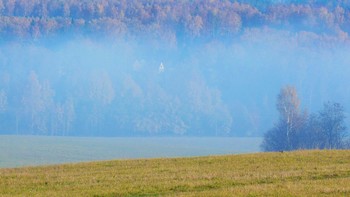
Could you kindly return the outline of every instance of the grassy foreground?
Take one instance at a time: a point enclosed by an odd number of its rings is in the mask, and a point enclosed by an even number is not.
[[[225,156],[219,156],[188,158],[160,159],[122,160],[49,166],[8,169],[0,169],[0,196],[84,196],[175,196],[267,196],[350,196],[350,151],[303,151],[279,153],[265,153]]]

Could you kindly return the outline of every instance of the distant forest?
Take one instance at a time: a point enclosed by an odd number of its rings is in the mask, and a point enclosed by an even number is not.
[[[102,34],[116,37],[145,36],[159,38],[177,43],[187,38],[198,39],[226,39],[230,40],[245,35],[251,35],[257,29],[263,30],[267,28],[274,28],[287,30],[296,33],[299,39],[315,41],[322,39],[329,41],[347,41],[350,28],[350,2],[346,0],[329,1],[317,0],[261,1],[243,0],[239,1],[221,0],[191,0],[186,1],[168,0],[0,0],[0,36],[2,40],[11,38],[32,39],[65,34],[72,35],[91,35]]]
[[[238,1],[222,0],[0,0],[0,134],[68,135],[95,136],[140,136],[159,135],[218,136],[261,136],[269,129],[279,115],[275,110],[275,96],[283,85],[290,84],[296,87],[305,107],[312,111],[319,110],[324,102],[332,101],[344,104],[344,114],[350,107],[350,86],[347,86],[350,74],[349,63],[350,1],[292,0],[242,0]]]

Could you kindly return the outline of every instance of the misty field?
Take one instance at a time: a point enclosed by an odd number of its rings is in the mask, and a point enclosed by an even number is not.
[[[7,169],[0,169],[0,196],[7,196],[131,196],[251,196],[350,196],[350,151],[298,151],[296,152],[272,153],[265,153],[187,158],[123,160],[70,164],[38,167]]]
[[[0,136],[0,167],[14,167],[64,163],[73,162],[119,159],[136,158],[182,157],[193,156],[202,156],[224,154],[245,153],[260,152],[259,146],[263,138],[234,138],[212,137],[142,137],[107,138],[87,137],[58,137],[36,136]]]

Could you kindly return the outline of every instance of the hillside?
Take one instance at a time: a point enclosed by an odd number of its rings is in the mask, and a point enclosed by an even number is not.
[[[349,26],[349,2],[344,0],[332,2],[319,0],[313,1],[267,1],[263,3],[248,0],[234,1],[229,0],[219,1],[185,1],[161,0],[151,1],[99,0],[71,0],[67,1],[47,0],[16,0],[8,1],[0,0],[0,34],[2,38],[26,38],[33,39],[60,34],[82,34],[86,35],[99,34],[109,35],[113,37],[126,36],[145,35],[175,42],[185,37],[213,39],[223,37],[231,39],[252,28],[260,28],[269,27],[273,28],[280,27],[297,32],[301,32],[301,36],[313,40],[311,37],[320,36],[321,41],[329,36],[341,41],[348,40]],[[302,35],[306,32],[313,35]]]
[[[335,1],[313,0],[275,0],[263,1],[241,0],[187,0],[182,1],[162,0],[0,0],[0,134],[15,135],[94,136],[104,137],[155,136],[225,136],[237,137],[246,136],[261,137],[278,118],[275,112],[275,98],[280,88],[286,85],[295,86],[300,96],[301,106],[311,113],[320,109],[326,101],[341,103],[345,109],[350,109],[350,89],[346,86],[350,73],[350,36],[350,2],[343,0]]]
[[[247,154],[243,155],[217,156],[190,158],[124,160],[71,164],[41,167],[35,167],[0,170],[0,196],[13,196],[17,195],[26,196],[92,196],[96,195],[107,196],[156,196],[160,195],[209,196],[226,196],[234,194],[238,196],[307,196],[345,196],[350,195],[350,151],[299,151],[295,152]]]

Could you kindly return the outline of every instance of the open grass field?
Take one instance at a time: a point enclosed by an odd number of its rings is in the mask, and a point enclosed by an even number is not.
[[[120,159],[155,158],[182,157],[202,156],[226,154],[247,153],[259,152],[262,138],[236,137],[227,138],[221,137],[123,137],[109,138],[87,137],[63,137],[41,136],[0,136],[0,168],[44,165],[53,164],[102,160]]]
[[[107,161],[35,167],[4,169],[0,169],[0,196],[350,196],[350,151],[316,151],[304,151],[277,153],[265,153],[219,156],[184,158],[147,159]]]

